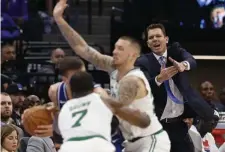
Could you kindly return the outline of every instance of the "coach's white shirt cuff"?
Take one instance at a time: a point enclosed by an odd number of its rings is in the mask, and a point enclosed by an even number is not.
[[[187,64],[187,66],[185,70],[190,70],[190,65],[188,61],[182,61]]]
[[[155,80],[156,84],[159,86],[163,83],[158,82],[156,78],[158,77],[156,75]]]

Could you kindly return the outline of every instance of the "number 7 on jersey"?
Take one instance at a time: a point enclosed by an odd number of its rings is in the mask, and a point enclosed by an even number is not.
[[[80,121],[81,123],[81,121],[87,113],[87,109],[86,109],[72,113],[72,117],[74,118],[75,116],[76,120],[76,121],[72,127],[75,128],[73,127],[77,127],[81,125]]]

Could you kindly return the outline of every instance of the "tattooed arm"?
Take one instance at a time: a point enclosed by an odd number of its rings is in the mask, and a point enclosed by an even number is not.
[[[100,53],[95,49],[89,46],[88,45],[86,41],[71,27],[68,24],[63,18],[62,15],[67,5],[66,2],[66,0],[60,0],[55,7],[54,10],[53,15],[54,13],[54,18],[60,30],[64,37],[67,41],[76,54],[80,56],[84,59],[90,62],[100,69],[105,71],[109,72],[113,71],[112,61],[112,57],[111,56],[103,55]]]
[[[115,109],[114,110],[114,115],[116,115],[120,117],[121,119],[125,120],[131,124],[137,126],[141,128],[145,128],[149,126],[151,122],[150,118],[147,113],[143,112],[140,112],[142,111],[136,109],[132,109],[128,107],[121,107],[123,108]]]
[[[114,98],[107,96],[109,97],[101,97],[105,100],[112,103],[115,107],[119,107],[126,106],[130,104],[136,99],[144,97],[146,95],[145,91],[147,91],[142,89],[144,88],[145,90],[145,85],[141,79],[135,76],[127,76],[120,80],[119,84],[118,95],[118,99],[114,99]],[[114,103],[115,102],[117,103]]]
[[[132,109],[128,107],[124,106],[118,102],[114,99],[103,96],[102,95],[102,100],[106,105],[113,113],[115,115],[116,115],[122,119],[125,120],[131,124],[137,126],[141,128],[145,128],[149,126],[151,122],[150,117],[144,112],[139,111],[141,110],[136,109]]]
[[[103,96],[102,97],[103,101],[107,104],[111,106],[115,115],[119,116],[120,118],[125,120],[131,124],[142,128],[149,126],[151,121],[149,117],[145,112],[141,112],[140,110],[136,109],[132,109],[126,106],[132,103],[135,99],[140,98],[141,98],[146,95],[146,90],[142,90],[143,88],[145,89],[145,85],[142,80],[137,77],[133,76],[127,76],[122,79],[119,84],[118,97],[119,95],[118,100],[117,100],[111,97]]]

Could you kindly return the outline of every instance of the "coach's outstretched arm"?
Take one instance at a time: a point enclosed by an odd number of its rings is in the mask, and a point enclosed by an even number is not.
[[[105,55],[103,55],[100,53],[95,49],[89,46],[88,45],[84,39],[71,27],[68,24],[63,18],[63,13],[65,9],[67,6],[67,0],[60,0],[55,7],[53,13],[54,18],[60,30],[64,37],[68,42],[71,47],[77,55],[90,62],[100,69],[105,71],[109,72],[113,71],[112,60],[113,60],[112,57]]]

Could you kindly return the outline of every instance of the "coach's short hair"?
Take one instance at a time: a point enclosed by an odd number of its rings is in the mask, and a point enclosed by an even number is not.
[[[146,32],[150,31],[149,30],[158,28],[161,29],[165,37],[166,35],[166,31],[164,25],[160,23],[156,23],[158,24],[151,24],[147,27]]]
[[[79,70],[84,66],[84,62],[78,57],[74,56],[70,56],[66,57],[60,61],[58,67],[59,69],[59,73],[64,76],[68,75],[67,74],[67,71],[72,70]]]
[[[74,98],[75,97],[81,97],[89,94],[89,93],[93,91],[94,87],[93,80],[92,76],[88,73],[83,71],[78,71],[80,72],[77,72],[71,77],[70,82],[70,88],[72,92]]]

